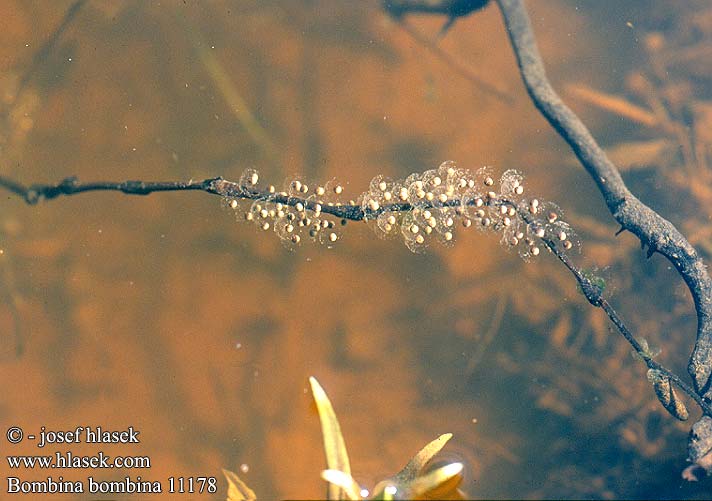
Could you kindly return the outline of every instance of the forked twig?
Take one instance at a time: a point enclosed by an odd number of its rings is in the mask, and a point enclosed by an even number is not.
[[[582,122],[563,102],[548,81],[529,18],[522,0],[497,0],[514,50],[525,86],[535,105],[571,148],[596,183],[611,213],[624,230],[632,231],[648,249],[648,257],[657,251],[671,261],[688,286],[693,298],[698,320],[697,337],[688,368],[697,392],[707,401],[712,400],[710,388],[712,369],[712,281],[701,258],[689,242],[672,224],[639,200],[628,190],[617,168],[608,158]]]

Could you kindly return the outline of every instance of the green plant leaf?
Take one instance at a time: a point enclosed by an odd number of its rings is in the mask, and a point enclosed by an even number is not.
[[[317,408],[320,420],[327,466],[327,470],[337,470],[350,476],[351,474],[350,465],[345,444],[338,421],[330,401],[322,387],[314,377],[309,377],[312,392]],[[328,491],[328,500],[334,500],[343,499],[343,488],[331,482],[330,481]]]
[[[256,495],[234,472],[223,469],[222,471],[228,482],[228,490],[227,501],[252,501],[256,500]]]

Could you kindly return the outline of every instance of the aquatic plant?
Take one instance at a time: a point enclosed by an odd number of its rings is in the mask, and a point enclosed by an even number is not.
[[[425,446],[396,474],[379,482],[371,489],[363,487],[352,477],[349,458],[339,422],[332,405],[325,391],[314,377],[310,377],[309,382],[320,420],[327,469],[322,471],[321,476],[328,483],[326,499],[335,501],[346,499],[353,501],[372,500],[417,499],[465,499],[464,493],[458,489],[462,476],[463,464],[458,462],[449,463],[432,469],[428,468],[432,461],[452,437],[451,433],[443,434]],[[257,499],[256,495],[233,471],[223,470],[228,483],[228,494],[227,501],[251,501]]]

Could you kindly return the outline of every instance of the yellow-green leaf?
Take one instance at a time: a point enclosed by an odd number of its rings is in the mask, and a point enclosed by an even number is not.
[[[445,465],[417,478],[409,484],[403,487],[410,499],[420,498],[447,485],[447,492],[455,490],[460,483],[461,479],[460,475],[463,469],[463,464],[458,462]]]
[[[252,501],[256,500],[256,495],[234,472],[223,469],[223,473],[227,480],[228,484],[228,492],[227,501]]]
[[[330,401],[322,387],[314,377],[310,377],[309,380],[319,416],[322,430],[327,467],[328,470],[337,470],[351,476],[350,464],[344,440],[340,428],[340,426]],[[342,499],[342,488],[330,482],[328,492],[328,499],[333,500]]]
[[[436,439],[432,441],[420,450],[395,477],[398,484],[406,484],[412,482],[423,468],[446,444],[452,437],[452,433],[447,433],[440,436]]]

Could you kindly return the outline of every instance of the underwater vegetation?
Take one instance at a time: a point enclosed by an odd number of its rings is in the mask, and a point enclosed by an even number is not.
[[[465,494],[457,488],[461,481],[462,464],[455,462],[432,468],[428,468],[434,458],[452,437],[452,434],[444,434],[423,447],[406,465],[401,471],[390,478],[380,481],[371,489],[363,487],[352,477],[350,463],[345,443],[337,417],[328,396],[315,378],[310,376],[309,382],[320,419],[327,469],[322,471],[321,477],[329,483],[326,500],[335,501],[344,499],[359,501],[367,499],[378,500],[411,499],[466,499]],[[251,501],[257,499],[256,495],[234,472],[223,470],[228,483],[228,494],[227,501]]]

